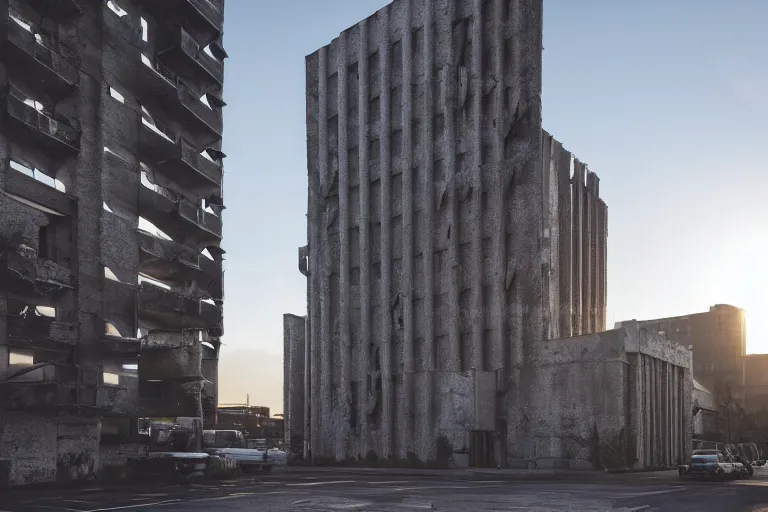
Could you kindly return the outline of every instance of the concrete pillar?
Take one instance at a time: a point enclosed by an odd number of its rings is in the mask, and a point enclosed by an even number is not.
[[[573,277],[572,282],[573,300],[573,329],[575,337],[585,333],[583,322],[583,268],[584,263],[583,254],[583,243],[585,210],[584,201],[584,177],[585,167],[578,159],[574,159],[574,170],[572,178],[573,215],[572,238],[572,247],[573,251],[572,264]]]
[[[379,60],[381,88],[379,134],[380,148],[380,178],[381,182],[380,213],[381,230],[380,249],[381,272],[380,301],[380,311],[382,316],[381,349],[382,401],[382,414],[379,432],[381,447],[379,453],[382,458],[389,458],[392,454],[392,347],[391,292],[391,258],[392,252],[390,235],[391,231],[391,178],[392,174],[390,144],[391,132],[390,106],[391,98],[391,76],[390,49],[392,45],[389,35],[390,25],[389,9],[379,10],[379,20],[380,32],[388,36],[380,39],[379,50],[381,56]]]
[[[294,439],[303,439],[305,421],[304,417],[305,403],[304,395],[305,389],[305,345],[306,341],[305,324],[305,318],[285,313],[283,317],[284,339],[284,391],[283,395],[284,407],[284,422],[285,442],[290,447]]]
[[[402,422],[396,427],[399,433],[398,454],[399,458],[405,458],[408,452],[413,450],[413,424],[415,397],[415,390],[413,377],[415,369],[414,306],[414,272],[413,265],[414,255],[413,206],[414,201],[413,192],[415,187],[413,170],[414,164],[414,139],[419,137],[420,133],[414,133],[413,126],[414,113],[413,94],[403,87],[403,136],[402,159],[403,176],[402,180],[403,250],[403,288],[404,292],[403,321],[403,380],[400,390],[399,405],[402,409]],[[413,55],[407,50],[414,47],[414,32],[408,29],[404,32],[403,71],[403,84],[414,84]],[[412,20],[411,2],[405,2],[405,19]]]
[[[447,364],[441,369],[449,371],[460,371],[462,364],[462,335],[460,295],[462,291],[462,278],[459,257],[459,249],[461,237],[460,208],[456,187],[446,186],[445,193],[449,198],[451,226],[455,227],[457,235],[448,240],[448,263],[451,267],[448,287],[448,318],[437,320],[447,323],[448,348],[441,349],[447,352]],[[452,66],[442,67],[440,99],[444,129],[441,144],[448,145],[457,138],[455,114],[458,102],[453,89],[455,82],[451,75],[455,72]],[[455,152],[449,151],[445,156],[445,183],[457,182],[461,169]],[[449,2],[447,15],[440,20],[440,32],[446,37],[453,35],[453,21],[456,16],[456,2]],[[452,63],[456,61],[455,44],[446,49],[448,56],[448,61]],[[440,205],[435,207],[440,211]]]
[[[370,88],[369,79],[372,70],[369,69],[369,21],[365,20],[360,23],[360,39],[358,49],[358,71],[359,79],[358,102],[358,140],[360,203],[360,221],[359,225],[360,235],[360,283],[359,287],[360,301],[360,335],[361,345],[359,349],[358,373],[359,389],[358,420],[360,424],[359,456],[365,457],[370,449],[369,440],[370,429],[367,422],[368,396],[370,391],[367,385],[370,365],[368,345],[371,339],[371,233],[370,191],[369,146],[369,116]]]
[[[586,334],[594,332],[594,325],[593,318],[594,306],[592,300],[592,285],[593,263],[592,252],[594,221],[595,213],[594,208],[593,179],[594,173],[585,169],[585,173],[586,185],[583,192],[583,198],[582,255],[582,332]]]
[[[478,93],[483,90],[484,71],[483,54],[483,41],[484,33],[482,9],[482,0],[472,0],[470,13],[472,17],[471,48],[472,52],[471,59],[470,80],[474,92],[471,96],[471,135],[480,140],[483,138],[483,124],[482,95]],[[482,155],[484,149],[482,144],[473,145],[469,156],[472,173],[472,182],[476,184],[477,190],[470,196],[471,206],[470,222],[473,227],[471,241],[472,246],[471,271],[473,276],[483,276],[483,252],[482,245],[483,237],[482,184],[481,167],[484,163]],[[484,305],[483,286],[472,286],[471,342],[473,346],[471,367],[483,371],[486,349],[484,335]]]
[[[574,263],[572,246],[573,242],[571,184],[570,174],[571,154],[558,144],[556,148],[558,195],[558,203],[559,213],[558,218],[559,244],[559,290],[560,312],[559,316],[560,326],[560,337],[570,337],[574,335],[573,330],[573,267]]]
[[[421,243],[424,266],[421,270],[424,274],[424,285],[421,294],[424,305],[424,316],[419,321],[424,323],[424,338],[422,359],[426,371],[432,371],[435,366],[434,332],[434,242],[432,234],[434,229],[434,132],[435,100],[434,96],[435,24],[435,4],[427,1],[424,10],[424,53],[422,73],[424,88],[424,99],[419,104],[419,115],[423,132],[421,161],[423,166],[425,179],[423,211],[424,231],[415,235]],[[432,379],[426,377],[423,384],[420,406],[422,423],[418,426],[419,442],[419,455],[422,460],[430,459],[432,449],[431,443],[433,422]]]

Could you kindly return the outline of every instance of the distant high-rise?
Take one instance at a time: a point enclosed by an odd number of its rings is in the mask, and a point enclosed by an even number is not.
[[[136,440],[138,417],[203,416],[208,424],[215,419],[218,350],[222,327],[222,162],[223,0],[1,0],[0,5],[0,155],[0,459],[11,459],[11,484],[84,478],[140,455],[145,448]]]

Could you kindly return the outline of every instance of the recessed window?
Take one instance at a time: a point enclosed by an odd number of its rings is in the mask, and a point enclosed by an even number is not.
[[[34,364],[34,357],[31,352],[13,351],[9,351],[9,365],[21,365],[28,366]]]
[[[119,375],[115,373],[103,372],[103,384],[108,385],[112,385],[116,386],[119,385]]]

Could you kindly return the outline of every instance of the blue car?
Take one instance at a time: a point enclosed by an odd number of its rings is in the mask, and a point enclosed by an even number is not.
[[[678,472],[680,478],[706,478],[723,480],[728,479],[745,478],[749,478],[749,472],[743,463],[739,462],[729,455],[724,454],[718,450],[695,450],[692,456],[689,464],[680,466]]]

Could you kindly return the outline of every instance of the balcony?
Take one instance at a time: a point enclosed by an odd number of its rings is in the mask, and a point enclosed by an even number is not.
[[[65,58],[37,41],[35,34],[27,30],[11,19],[9,10],[3,8],[0,20],[0,57],[13,76],[23,77],[32,87],[44,90],[56,98],[60,98],[71,94],[79,79],[79,74],[76,68]]]
[[[150,381],[140,380],[139,385],[139,411],[141,417],[164,417],[197,416],[197,401],[195,396],[183,392],[178,383],[166,381]]]
[[[80,15],[82,11],[77,0],[26,0],[29,5],[39,14],[45,17],[49,17],[60,23],[66,23],[76,16]]]
[[[220,307],[203,301],[193,297],[187,296],[146,283],[142,283],[138,288],[139,304],[139,315],[142,321],[151,325],[157,329],[174,330],[215,328],[222,326],[222,311]]]
[[[218,38],[222,32],[224,17],[224,0],[133,0],[133,3],[156,17],[166,17],[170,14],[174,18],[181,18],[187,26],[191,27],[203,40],[210,42]]]
[[[73,346],[77,344],[77,325],[58,321],[53,318],[35,314],[35,307],[30,307],[27,312],[19,315],[7,315],[7,337],[9,344],[19,347],[42,347],[49,346],[58,347],[62,345]]]
[[[210,88],[222,88],[224,76],[224,66],[223,62],[206,53],[194,38],[183,27],[178,26],[173,32],[169,32],[162,41],[158,42],[158,47],[164,48],[157,52],[157,58],[165,64],[171,71],[182,79],[194,83],[204,84]]]
[[[153,169],[186,189],[200,191],[204,197],[221,188],[222,174],[222,165],[210,160],[202,155],[183,139],[179,139],[175,144],[163,137],[144,124],[140,138],[144,161],[151,165]]]
[[[142,102],[151,106],[153,110],[163,113],[165,117],[183,125],[189,134],[193,147],[202,149],[209,147],[221,140],[222,136],[223,122],[221,108],[224,103],[214,98],[210,107],[203,103],[181,79],[175,78],[171,71],[163,69],[163,74],[158,70],[143,63],[139,66],[139,70],[134,84]],[[176,136],[170,136],[171,140],[176,141]]]
[[[18,172],[10,171],[5,174],[5,191],[9,194],[30,201],[66,216],[72,216],[76,210],[76,200],[75,198],[45,184],[28,175]]]
[[[10,93],[6,92],[0,100],[3,129],[9,137],[18,142],[23,142],[25,138],[30,140],[32,145],[38,148],[50,158],[56,160],[76,155],[79,151],[79,133],[76,129],[41,112]]]
[[[214,299],[221,299],[223,294],[222,285],[223,276],[220,263],[215,262],[187,247],[171,241],[160,239],[146,233],[139,232],[140,252],[140,264],[139,271],[162,281],[180,284],[193,280]]]
[[[71,271],[51,261],[39,258],[35,250],[27,248],[20,247],[13,250],[0,251],[0,290],[12,292],[19,295],[26,296],[49,297],[73,287],[73,281]],[[36,328],[32,328],[33,333]]]
[[[222,222],[220,217],[206,212],[186,199],[176,200],[146,187],[140,187],[139,198],[140,215],[154,224],[173,239],[183,243],[197,247],[203,247],[220,244],[222,229]]]
[[[99,372],[98,368],[82,367],[53,363],[40,363],[18,370],[12,370],[7,380],[0,381],[0,399],[6,408],[20,410],[41,410],[58,412],[77,411],[83,412],[81,408],[95,409],[97,405],[97,390],[99,383]]]

